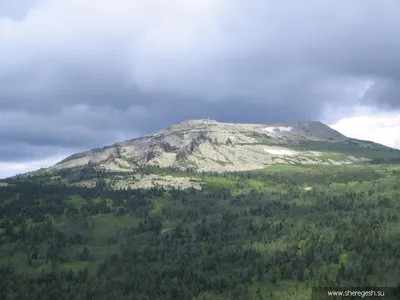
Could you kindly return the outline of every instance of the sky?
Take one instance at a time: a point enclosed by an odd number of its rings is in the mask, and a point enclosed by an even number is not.
[[[154,132],[187,119],[208,117],[223,122],[261,123],[304,120],[319,120],[351,137],[371,140],[393,147],[400,148],[400,16],[400,0],[327,0],[323,1],[269,0],[112,0],[0,0],[0,178],[51,165],[71,154]]]

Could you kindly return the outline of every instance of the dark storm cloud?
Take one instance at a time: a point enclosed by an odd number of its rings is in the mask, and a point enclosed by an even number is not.
[[[397,109],[400,105],[400,76],[399,79],[392,79],[380,80],[375,82],[370,86],[362,99],[365,103],[369,104],[378,105],[385,108],[389,109]]]
[[[48,154],[52,154],[51,150],[55,148],[65,148],[64,152],[73,151],[81,151],[86,150],[133,137],[135,137],[139,134],[136,130],[144,120],[148,118],[148,114],[146,108],[132,106],[123,112],[110,107],[90,107],[85,105],[81,105],[73,108],[64,109],[57,113],[51,114],[23,113],[6,113],[0,114],[0,134],[2,142],[0,146],[0,157],[3,159],[25,160],[37,156],[42,149]]]
[[[53,155],[54,153],[65,154],[65,149],[61,147],[41,146],[35,145],[31,145],[27,143],[23,143],[17,142],[19,143],[13,143],[3,144],[0,148],[0,157],[2,158],[2,162],[7,161],[13,162],[18,161],[25,162],[23,161],[28,161],[44,159],[48,157]]]
[[[331,107],[346,109],[361,104],[396,109],[400,108],[399,96],[400,68],[400,44],[397,37],[400,26],[400,2],[396,0],[379,1],[255,1],[228,1],[222,0],[172,1],[167,5],[157,0],[145,2],[116,0],[111,6],[108,1],[87,1],[84,6],[79,0],[42,0],[34,4],[16,1],[0,5],[0,128],[0,161],[19,161],[55,154],[56,148],[72,152],[96,147],[156,131],[186,119],[207,117],[228,122],[268,122],[319,119]],[[14,17],[18,10],[23,17]],[[1,17],[8,14],[13,20]]]

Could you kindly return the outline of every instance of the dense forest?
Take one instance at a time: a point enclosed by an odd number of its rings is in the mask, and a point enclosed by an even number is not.
[[[181,299],[185,300],[228,299],[310,299],[311,287],[400,287],[400,166],[386,164],[378,165],[323,167],[289,166],[275,167],[265,171],[222,174],[213,173],[197,175],[207,184],[200,190],[128,189],[113,190],[108,188],[104,179],[111,174],[101,173],[95,188],[78,187],[55,182],[43,176],[3,180],[0,185],[0,299],[135,299],[142,300]],[[321,294],[318,299],[331,299]]]

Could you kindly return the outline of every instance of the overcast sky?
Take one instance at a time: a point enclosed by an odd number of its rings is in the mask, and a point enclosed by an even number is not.
[[[0,177],[50,165],[67,155],[153,132],[186,119],[208,117],[219,121],[240,122],[264,122],[307,120],[321,120],[349,136],[376,141],[400,149],[400,0],[356,0],[292,1],[245,0],[112,0],[0,0]]]

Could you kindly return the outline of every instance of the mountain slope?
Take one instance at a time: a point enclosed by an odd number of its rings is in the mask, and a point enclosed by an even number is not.
[[[396,287],[400,276],[400,210],[399,199],[400,165],[294,166],[273,166],[262,171],[228,174],[195,174],[207,183],[201,190],[123,189],[85,188],[60,184],[43,177],[4,180],[0,188],[0,299],[94,299],[98,300],[121,299],[204,300],[248,299],[295,300],[326,299],[325,289],[310,297],[310,287],[347,288],[362,285],[369,287]],[[114,178],[116,174],[108,173],[109,178]]]
[[[400,157],[400,151],[376,143],[348,138],[321,122],[304,122],[261,124],[247,124],[223,123],[211,120],[199,119],[201,120],[188,120],[153,134],[101,148],[73,155],[56,164],[52,169],[60,169],[92,165],[102,169],[116,171],[131,171],[137,167],[146,166],[171,167],[185,170],[189,168],[199,171],[239,171],[259,169],[272,164],[347,164],[387,158]]]

